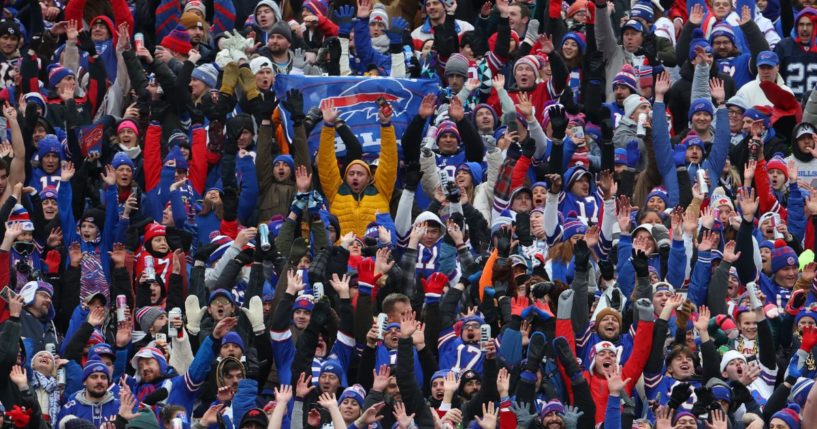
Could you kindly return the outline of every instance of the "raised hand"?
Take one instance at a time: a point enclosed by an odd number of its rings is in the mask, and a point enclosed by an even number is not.
[[[76,171],[73,163],[69,161],[62,161],[60,177],[61,177],[61,181],[65,182],[70,181],[73,177]]]
[[[701,239],[698,245],[698,251],[702,252],[711,250],[716,244],[718,239],[718,235],[711,231],[705,231],[702,235]]]
[[[436,95],[432,94],[427,94],[422,100],[418,111],[418,115],[425,119],[434,114],[436,107],[437,99]]]
[[[350,279],[348,275],[344,274],[342,278],[339,277],[337,273],[333,273],[333,277],[330,281],[331,285],[338,294],[341,299],[350,299],[349,286],[349,281]]]
[[[412,425],[415,416],[415,412],[410,415],[407,415],[404,403],[402,402],[395,402],[393,409],[393,415],[398,424],[398,429],[409,429]]]
[[[704,17],[704,12],[705,12],[703,7],[700,3],[696,3],[692,8],[690,13],[688,22],[698,27],[702,22]]]
[[[388,365],[384,364],[380,366],[379,370],[373,368],[373,381],[372,390],[379,392],[384,392],[388,384],[390,376],[390,368]]]
[[[312,176],[304,165],[297,165],[295,172],[296,184],[296,188],[297,192],[302,193],[308,192],[311,186],[312,182]]]
[[[735,252],[736,247],[736,243],[733,239],[724,245],[723,256],[723,261],[730,263],[737,261],[740,256],[741,252]]]
[[[608,385],[608,390],[612,396],[618,396],[623,391],[625,387],[631,380],[630,378],[623,380],[621,376],[621,369],[617,364],[615,369],[609,373],[605,373]]]
[[[725,101],[725,93],[724,84],[722,80],[716,77],[710,79],[710,83],[709,84],[711,96],[715,100],[717,105]]]
[[[669,75],[665,72],[661,72],[655,80],[655,86],[656,102],[660,97],[660,101],[663,101],[663,97],[668,91],[670,87],[670,80]]]
[[[315,387],[311,382],[312,376],[306,374],[302,372],[299,376],[296,386],[295,391],[295,395],[300,398],[306,397]]]
[[[304,290],[305,286],[302,277],[299,272],[297,272],[294,270],[289,270],[287,273],[287,293],[294,295],[303,290]]]
[[[455,122],[462,120],[465,114],[463,105],[461,100],[457,97],[454,97],[450,100],[448,113],[451,120]]]
[[[116,177],[115,172],[113,168],[109,163],[105,167],[105,172],[100,174],[101,177],[106,185],[110,187],[116,185]]]
[[[504,88],[506,83],[504,74],[496,74],[492,79],[492,85],[496,91]]]
[[[517,110],[527,119],[532,118],[534,113],[532,104],[530,96],[527,92],[518,92],[518,102],[516,106]]]
[[[711,313],[707,306],[700,306],[698,310],[698,317],[693,324],[695,328],[699,333],[707,330],[711,316]]]
[[[751,222],[753,221],[758,208],[758,200],[755,195],[755,189],[752,187],[740,187],[738,194],[738,202],[741,208],[741,212],[744,220]]]
[[[618,200],[617,218],[621,232],[624,233],[629,233],[631,228],[631,224],[630,215],[631,211],[630,200],[626,195],[621,195]]]
[[[494,429],[497,427],[498,415],[499,410],[495,407],[493,402],[488,402],[487,404],[483,404],[482,409],[482,417],[474,416],[475,419],[480,428],[485,429]]]
[[[401,338],[410,338],[418,328],[418,323],[415,317],[414,312],[408,312],[402,319],[400,325],[401,325],[400,332]]]
[[[334,102],[332,99],[328,99],[321,103],[321,108],[322,116],[326,124],[333,125],[339,116],[339,112],[337,108],[335,108]]]

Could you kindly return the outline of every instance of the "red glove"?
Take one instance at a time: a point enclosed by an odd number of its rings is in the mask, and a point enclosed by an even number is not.
[[[523,296],[521,297],[516,297],[511,299],[511,305],[512,315],[517,316],[521,316],[522,311],[529,306],[529,299]]]
[[[57,274],[59,271],[61,260],[61,255],[59,251],[55,249],[51,249],[53,250],[48,251],[46,255],[45,262],[48,268],[48,274]]]
[[[374,271],[375,263],[373,258],[364,258],[358,265],[358,293],[365,295],[376,296],[375,286],[380,275],[375,276]]]
[[[804,326],[802,330],[802,338],[801,342],[800,349],[807,353],[811,353],[811,351],[817,343],[817,327],[808,326]]]
[[[797,314],[802,308],[805,303],[806,299],[806,291],[801,289],[792,292],[785,309],[786,313],[792,316],[796,316]]]
[[[28,427],[31,416],[33,410],[24,408],[22,408],[18,405],[14,405],[12,409],[6,413],[11,420],[15,427],[20,428],[24,428]]]
[[[448,284],[449,279],[444,273],[436,272],[426,279],[420,279],[425,292],[425,303],[431,303],[438,302],[443,292],[444,287]]]

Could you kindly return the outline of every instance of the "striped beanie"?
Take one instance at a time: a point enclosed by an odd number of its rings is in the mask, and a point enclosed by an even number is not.
[[[435,140],[438,141],[444,134],[449,133],[454,135],[458,142],[463,142],[460,134],[455,123],[451,121],[448,120],[441,122],[437,129]]]
[[[54,88],[65,78],[71,76],[75,77],[75,73],[70,69],[62,66],[58,64],[54,64],[48,67],[48,80],[50,88]]]
[[[183,25],[180,24],[161,40],[160,45],[165,48],[183,55],[187,55],[192,48],[188,31]]]
[[[91,375],[95,373],[104,373],[110,382],[111,375],[107,366],[102,361],[98,360],[88,360],[83,368],[82,377],[83,383]]]
[[[800,429],[801,420],[800,419],[800,409],[799,405],[795,404],[789,404],[788,407],[781,410],[772,415],[772,417],[770,421],[775,419],[779,419],[783,421],[788,425],[789,429]]]
[[[712,29],[710,33],[709,39],[709,43],[712,44],[715,38],[723,36],[729,38],[732,43],[735,44],[736,38],[735,33],[732,27],[728,23],[722,22],[715,25]]]
[[[526,65],[532,68],[535,73],[539,71],[542,67],[542,64],[539,58],[535,55],[527,55],[518,59],[515,63],[513,67],[513,73],[515,74],[516,69],[521,65]]]
[[[636,72],[634,68],[629,64],[625,64],[614,78],[612,84],[614,88],[617,85],[622,85],[630,88],[634,94],[638,92],[636,81]]]

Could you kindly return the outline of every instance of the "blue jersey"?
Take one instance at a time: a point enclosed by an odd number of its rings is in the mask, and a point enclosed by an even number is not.
[[[733,78],[736,88],[739,88],[754,79],[754,73],[751,72],[750,68],[751,54],[742,54],[735,57],[716,59],[715,61],[718,71],[729,75]]]
[[[805,49],[792,38],[786,38],[776,45],[775,50],[780,59],[779,71],[787,86],[791,88],[795,96],[799,100],[808,91],[817,86],[817,53]]]
[[[478,343],[466,343],[455,333],[453,328],[447,328],[442,330],[438,341],[439,361],[439,370],[454,370],[461,373],[470,369],[482,375],[484,355]]]

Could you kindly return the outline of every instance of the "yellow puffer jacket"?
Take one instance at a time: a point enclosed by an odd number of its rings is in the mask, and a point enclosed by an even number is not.
[[[398,153],[395,132],[392,125],[381,127],[381,150],[379,162],[373,181],[359,194],[354,194],[341,176],[335,151],[335,128],[324,126],[321,132],[320,145],[317,157],[318,172],[321,185],[330,207],[330,212],[338,217],[341,229],[339,236],[352,231],[359,237],[363,237],[368,224],[375,220],[375,215],[379,212],[384,213],[389,212],[389,205],[396,182],[398,163]]]

